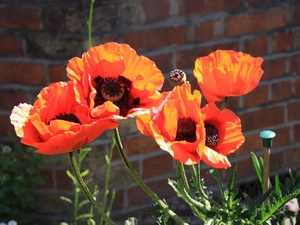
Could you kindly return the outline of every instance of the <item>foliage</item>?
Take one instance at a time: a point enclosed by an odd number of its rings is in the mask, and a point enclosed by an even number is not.
[[[300,198],[300,177],[293,177],[292,173],[286,180],[286,184],[280,183],[278,174],[275,175],[275,183],[267,192],[255,199],[250,198],[246,193],[243,193],[246,203],[243,202],[241,198],[237,198],[238,190],[236,183],[236,164],[234,163],[231,169],[230,175],[227,187],[224,187],[217,169],[212,169],[210,172],[212,176],[216,179],[220,189],[221,197],[221,203],[217,203],[211,198],[210,194],[204,191],[205,187],[203,181],[199,180],[198,172],[192,172],[192,178],[190,182],[188,182],[182,165],[179,165],[179,169],[177,172],[178,177],[177,181],[170,180],[169,183],[180,198],[184,199],[191,207],[194,214],[208,225],[212,224],[217,225],[239,225],[278,224],[282,224],[284,217],[292,214],[288,211],[284,210],[284,204],[294,198]],[[259,160],[263,163],[263,159]],[[259,167],[255,164],[255,168]]]
[[[14,144],[12,148],[6,145],[1,145],[2,151],[0,154],[0,222],[7,222],[13,219],[19,224],[31,224],[34,219],[33,215],[37,203],[37,199],[33,192],[36,187],[45,183],[44,177],[41,173],[42,164],[43,160],[42,155],[32,153],[35,150],[31,147],[26,147],[14,140]]]

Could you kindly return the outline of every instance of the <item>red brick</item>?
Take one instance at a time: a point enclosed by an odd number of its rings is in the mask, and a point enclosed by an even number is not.
[[[0,62],[1,74],[0,79],[0,83],[16,83],[20,84],[41,85],[45,85],[46,83],[46,72],[45,67],[43,64],[33,63],[24,63],[4,62]]]
[[[293,75],[299,75],[300,73],[300,55],[293,55],[295,56],[291,56],[290,59],[290,74]]]
[[[275,83],[274,83],[271,85],[272,97],[271,101],[274,102],[280,101],[288,99],[292,96],[292,86],[291,82],[287,80],[288,81],[283,81]]]
[[[300,96],[300,79],[297,79],[295,82],[295,96]]]
[[[179,45],[186,44],[187,42],[187,29],[186,25],[180,25],[182,26],[177,26],[158,28],[153,29],[149,30],[141,30],[128,32],[124,33],[124,42],[128,43],[133,48],[138,51],[140,51],[151,50],[168,46],[173,45]]]
[[[46,22],[47,30],[57,32],[62,32],[64,29],[64,19],[63,21],[64,16],[61,8],[55,7],[50,7],[46,9]]]
[[[257,176],[252,162],[249,155],[249,158],[245,160],[237,162],[236,164],[237,166],[237,179],[243,179]],[[231,171],[229,170],[225,171],[228,173]],[[228,176],[229,178],[229,175]]]
[[[228,17],[226,21],[225,26],[226,27],[225,32],[226,36],[234,36],[253,33],[270,30],[281,27],[285,26],[286,22],[285,13],[285,8],[274,8],[272,9],[266,10],[258,12],[253,12],[245,14],[236,15]]]
[[[194,41],[200,41],[211,40],[219,38],[222,36],[222,23],[220,19],[214,19],[216,20],[212,20],[204,21],[198,24],[196,24],[195,29],[194,37]]]
[[[246,113],[239,115],[240,118],[242,122],[242,125],[243,131],[248,131],[256,129],[265,129],[269,126],[278,125],[284,123],[284,107],[278,106],[276,107],[266,108]]]
[[[151,152],[160,151],[162,151],[157,144],[153,138],[149,136],[139,136],[132,138],[123,141],[124,150],[127,152],[128,156],[136,154],[143,154]]]
[[[226,108],[230,109],[230,110],[234,111],[239,108],[239,101],[237,97],[231,97],[227,99]]]
[[[300,6],[298,5],[293,7],[292,8],[291,12],[292,10],[291,23],[291,24],[296,25],[296,24],[300,24],[300,16],[299,18],[300,10]]]
[[[274,35],[272,38],[272,52],[281,52],[288,51],[293,49],[294,35],[294,33],[281,33]]]
[[[73,190],[74,188],[73,181],[72,183],[71,177],[70,179],[66,173],[66,170],[59,170],[55,172],[56,184],[56,188],[59,190]]]
[[[221,11],[228,10],[238,7],[240,3],[239,2],[238,0],[214,0],[213,5],[210,0],[201,0],[203,1],[195,0],[188,0],[190,1],[184,0],[177,0],[178,2],[178,14],[181,15],[191,15],[209,13]]]
[[[173,171],[173,162],[174,160],[170,154],[166,153],[165,154],[149,158],[143,160],[143,177],[146,178],[157,176],[163,174],[169,173]]]
[[[154,201],[138,186],[139,187],[134,187],[127,190],[128,207],[135,206],[140,206]],[[167,179],[162,179],[164,180],[155,181],[147,183],[147,184],[153,192],[157,194],[161,199],[166,198],[172,197],[176,195],[171,186],[167,183]]]
[[[300,124],[296,124],[295,126],[294,124],[293,130],[294,138],[294,142],[299,142],[300,140]]]
[[[15,137],[15,131],[13,126],[10,122],[10,118],[8,117],[11,115],[0,115],[0,123],[1,125],[0,130],[0,134],[3,135],[7,135],[7,133],[10,133],[14,135]]]
[[[49,66],[50,76],[50,80],[51,84],[53,82],[65,81],[67,80],[66,71],[66,65],[51,65]]]
[[[43,27],[41,21],[41,9],[35,7],[15,6],[0,5],[0,27],[5,28],[27,29],[28,30],[41,30]]]
[[[285,72],[285,58],[276,58],[278,59],[266,60],[264,61],[262,65],[262,69],[264,70],[264,73],[262,77],[262,80],[270,79],[282,76],[284,76]]]
[[[276,129],[273,130],[276,134],[275,138],[273,140],[273,146],[274,148],[284,146],[288,146],[290,143],[290,127],[285,127]]]
[[[235,155],[238,157],[251,154],[250,153],[250,152],[254,152],[254,153],[262,150],[262,141],[260,137],[259,138],[259,133],[255,134],[245,136],[245,141],[241,147],[235,152]],[[243,126],[242,129],[243,131]]]
[[[255,7],[265,5],[271,2],[271,0],[263,0],[265,1],[257,0],[245,0],[244,3],[245,7]]]
[[[253,56],[260,56],[264,55],[268,53],[268,37],[266,36],[258,36],[250,39],[246,39],[243,43],[243,52],[244,52]]]
[[[172,62],[173,58],[171,53],[165,53],[167,54],[162,54],[155,56],[148,57],[152,60],[153,60],[158,68],[159,69],[164,73],[169,73],[174,69],[172,65]]]
[[[285,167],[290,168],[294,166],[297,166],[299,169],[300,156],[299,151],[300,153],[300,149],[299,147],[294,149],[288,150],[286,152],[286,162]],[[298,133],[299,135],[300,137],[300,133]],[[298,173],[299,175],[299,171],[297,171]]]
[[[160,1],[158,4],[157,0],[146,0],[141,3],[142,5],[142,7],[146,17],[146,20],[148,23],[160,21],[167,19],[170,17],[170,13],[171,9],[170,1]]]
[[[0,36],[0,44],[1,42],[0,55],[3,56],[20,56],[22,55],[22,51],[21,42],[19,38],[13,35],[9,35],[3,34],[1,35]]]
[[[14,106],[19,105],[19,103],[27,103],[28,101],[27,91],[23,90],[4,89],[0,89],[0,97],[1,95],[0,102],[0,109],[8,110],[12,110]]]
[[[281,152],[273,153],[271,148],[270,156],[270,160],[269,169],[271,171],[277,171],[284,167],[285,165],[285,160],[284,162],[285,156],[285,152]]]
[[[228,43],[221,43],[216,45],[208,46],[201,47],[184,50],[178,51],[177,54],[177,66],[179,69],[194,68],[195,62],[198,57],[201,57],[206,56],[212,52],[217,50],[220,49],[226,50],[228,49],[238,51],[238,43],[236,42],[230,42]]]
[[[253,91],[252,91],[244,96],[243,97],[243,105],[244,107],[248,107],[257,106],[268,102],[268,85],[264,85],[256,87]]]
[[[299,111],[300,107],[300,101],[296,102],[292,102],[288,104],[288,117],[289,121],[298,120],[300,120],[300,115]]]

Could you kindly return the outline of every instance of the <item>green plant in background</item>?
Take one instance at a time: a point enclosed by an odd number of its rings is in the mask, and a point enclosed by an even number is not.
[[[11,220],[15,220],[19,224],[32,224],[34,220],[34,214],[37,203],[37,198],[33,192],[36,187],[44,184],[45,178],[41,172],[43,160],[43,156],[38,154],[34,154],[34,148],[30,147],[26,147],[19,142],[19,140],[13,140],[15,144],[11,147],[7,145],[1,145],[0,160],[0,222],[4,222],[6,223]]]
[[[66,172],[68,176],[72,179],[74,186],[74,196],[73,200],[65,196],[61,196],[60,199],[64,202],[68,209],[69,213],[73,216],[73,220],[72,224],[75,225],[81,221],[86,221],[86,224],[91,225],[97,224],[94,220],[93,207],[94,206],[90,206],[89,212],[84,212],[83,208],[86,204],[90,203],[88,199],[80,200],[83,193],[81,189],[80,184],[74,175],[68,170]],[[112,190],[111,194],[109,197],[110,192],[108,186],[109,181],[110,169],[112,159],[112,155],[115,144],[114,140],[111,145],[109,155],[105,155],[106,163],[106,171],[105,182],[103,192],[103,196],[101,196],[97,185],[94,186],[94,190],[92,196],[93,194],[94,199],[102,199],[102,203],[100,203],[103,210],[107,216],[110,216],[111,211],[113,203],[115,196],[115,190]],[[87,169],[81,172],[82,168],[82,164],[88,152],[90,152],[92,148],[84,148],[79,151],[77,160],[78,164],[79,172],[80,170],[81,177],[85,177],[89,174],[89,170]],[[101,216],[99,223],[101,225],[106,223]],[[59,225],[65,225],[69,223],[63,222]]]

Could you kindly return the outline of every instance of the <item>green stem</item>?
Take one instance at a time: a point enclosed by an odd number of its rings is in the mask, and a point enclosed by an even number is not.
[[[102,207],[105,212],[106,208],[106,204],[107,198],[109,191],[108,189],[109,179],[111,164],[113,152],[114,147],[116,142],[114,137],[112,137],[112,142],[110,148],[109,157],[106,156],[105,158],[106,158],[107,167],[106,171],[105,182],[104,191],[103,202]],[[104,224],[103,223],[103,218],[100,218],[100,225]]]
[[[89,17],[88,22],[87,20],[88,32],[88,48],[91,48],[92,46],[92,23],[93,11],[93,7],[95,0],[91,0],[90,6]]]
[[[226,108],[226,105],[228,97],[224,97],[222,100],[220,108],[220,110],[222,110]]]
[[[115,225],[115,224],[105,213],[99,204],[97,203],[89,190],[82,177],[77,163],[76,158],[73,153],[74,152],[69,152],[69,156],[71,164],[72,167],[77,180],[78,181],[83,192],[86,196],[90,202],[98,212],[103,219],[107,222],[108,225]]]
[[[180,225],[188,225],[188,223],[183,220],[174,212],[170,209],[168,207],[151,189],[147,186],[135,170],[130,162],[124,152],[119,133],[118,128],[116,128],[115,130],[114,128],[114,133],[117,147],[120,155],[124,162],[127,168],[133,177],[139,185],[148,195],[150,197],[161,207],[161,209]]]
[[[182,182],[183,186],[186,190],[189,195],[191,194],[190,188],[188,182],[184,168],[184,166],[181,162],[177,161],[176,162],[176,170],[177,178],[179,182]]]

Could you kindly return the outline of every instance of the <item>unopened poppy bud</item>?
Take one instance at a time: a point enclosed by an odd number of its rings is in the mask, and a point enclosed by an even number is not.
[[[169,81],[171,85],[175,87],[176,86],[180,86],[184,84],[185,82],[186,84],[186,75],[183,71],[179,69],[174,69],[176,70],[171,71],[169,77]]]

